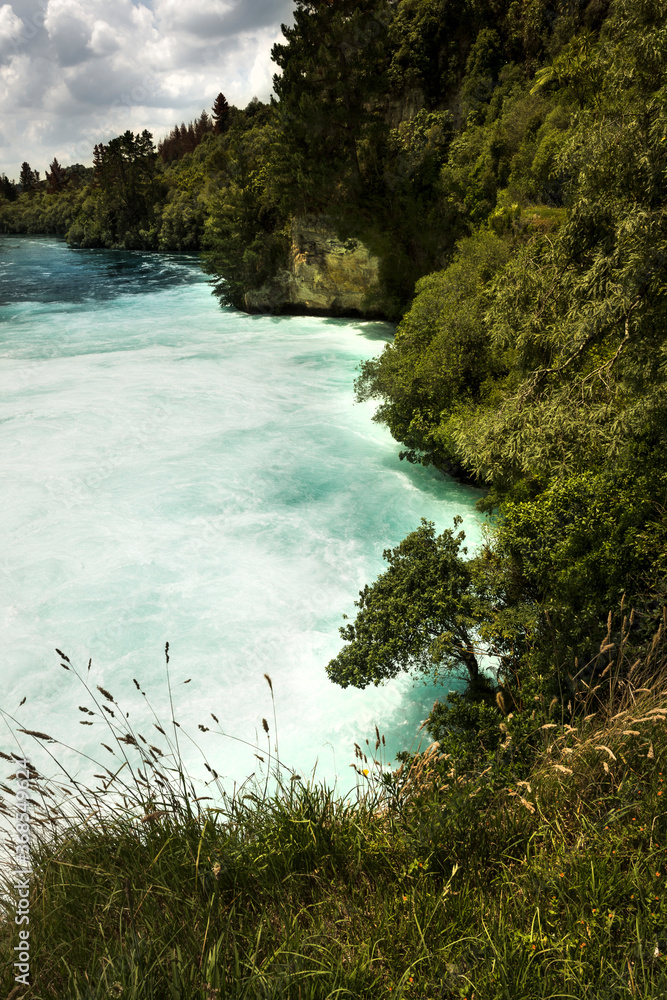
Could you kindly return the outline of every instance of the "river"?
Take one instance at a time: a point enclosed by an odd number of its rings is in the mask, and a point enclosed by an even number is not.
[[[392,333],[384,324],[326,318],[249,316],[218,304],[195,256],[70,249],[54,237],[0,237],[0,451],[3,477],[2,558],[3,707],[23,728],[40,730],[89,755],[103,755],[104,721],[79,712],[90,704],[72,672],[62,670],[56,646],[96,685],[110,691],[134,724],[147,724],[147,704],[132,682],[135,677],[162,720],[170,718],[163,647],[170,642],[170,671],[176,716],[184,730],[197,735],[226,783],[238,782],[262,766],[247,745],[197,728],[217,716],[225,733],[267,749],[261,718],[267,718],[274,741],[273,709],[265,673],[272,677],[281,758],[300,773],[338,782],[342,791],[353,785],[354,742],[375,744],[374,725],[385,735],[384,760],[411,744],[438,691],[403,676],[379,688],[340,690],[327,679],[324,666],[340,649],[339,627],[361,588],[383,569],[382,550],[395,545],[426,516],[440,531],[461,513],[471,545],[480,540],[480,520],[473,508],[478,492],[398,460],[399,445],[372,419],[372,404],[354,404],[353,383],[360,360],[377,355]],[[76,754],[58,747],[55,754],[76,771]],[[18,749],[6,727],[0,746]],[[199,766],[195,748],[185,743],[194,768]]]

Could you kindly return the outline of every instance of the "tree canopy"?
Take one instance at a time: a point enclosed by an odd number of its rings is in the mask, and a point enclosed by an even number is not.
[[[453,138],[439,178],[475,228],[459,241],[447,267],[421,279],[394,338],[378,358],[363,363],[357,386],[358,398],[379,400],[376,416],[406,448],[405,457],[453,471],[487,488],[484,508],[495,513],[488,546],[466,565],[471,589],[450,594],[449,613],[463,612],[469,636],[482,636],[498,654],[497,679],[519,705],[526,677],[552,679],[557,698],[564,699],[585,663],[595,663],[602,636],[615,636],[612,618],[629,614],[623,641],[639,651],[650,641],[667,598],[667,499],[664,464],[667,428],[666,265],[665,220],[667,39],[665,10],[657,3],[618,1],[605,21],[584,24],[559,42],[548,64],[523,74],[495,58],[503,39],[480,32],[469,56],[462,95],[469,109],[466,127]],[[375,683],[413,665],[438,666],[433,610],[443,585],[426,569],[422,590],[408,598],[395,559],[389,570],[361,593],[356,621],[341,631],[348,644],[329,667],[330,675],[342,682]],[[413,605],[423,632],[411,627]]]
[[[450,668],[463,665],[471,681],[476,681],[480,672],[475,633],[480,602],[469,562],[465,560],[464,533],[448,529],[436,537],[433,524],[423,520],[419,529],[409,534],[396,548],[382,553],[390,567],[371,585],[364,587],[355,603],[360,610],[354,622],[340,628],[341,635],[348,644],[328,666],[327,671],[331,679],[342,686],[366,687],[371,682],[375,684],[414,668],[424,671],[440,665]],[[462,519],[454,518],[454,529],[460,525]]]

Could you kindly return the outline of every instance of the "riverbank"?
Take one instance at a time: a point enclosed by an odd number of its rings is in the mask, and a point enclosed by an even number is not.
[[[12,963],[18,897],[4,868],[4,917],[0,927],[4,996],[128,998],[139,1000],[287,997],[434,1000],[453,998],[532,1000],[562,996],[585,998],[657,997],[667,990],[666,906],[667,824],[663,798],[667,775],[667,664],[662,633],[655,642],[653,660],[634,668],[632,681],[621,682],[615,669],[594,695],[582,691],[579,709],[599,705],[575,726],[543,722],[545,708],[536,704],[533,732],[514,732],[511,715],[505,720],[502,749],[475,769],[461,768],[459,759],[435,745],[389,776],[382,776],[382,735],[356,759],[358,798],[345,801],[327,787],[300,780],[263,752],[282,784],[273,796],[260,786],[240,788],[234,796],[221,796],[208,761],[209,799],[197,794],[177,755],[184,732],[165,722],[153,748],[129,729],[111,742],[109,764],[96,787],[54,786],[30,773],[34,809],[30,895],[30,989],[15,988]],[[113,711],[111,695],[102,689],[97,699]],[[517,764],[528,747],[531,764],[522,770]]]

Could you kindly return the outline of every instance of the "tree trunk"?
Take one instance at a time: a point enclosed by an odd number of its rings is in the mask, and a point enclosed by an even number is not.
[[[466,630],[461,630],[460,634],[461,642],[460,651],[461,661],[465,666],[468,672],[471,684],[477,682],[479,678],[479,663],[474,651],[474,647],[470,637]]]

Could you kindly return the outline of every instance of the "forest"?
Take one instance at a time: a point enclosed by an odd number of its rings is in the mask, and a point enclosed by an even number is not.
[[[652,692],[663,685],[667,565],[667,11],[659,0],[296,0],[294,20],[274,49],[276,98],[238,110],[223,103],[154,145],[152,135],[128,133],[96,148],[93,168],[51,166],[44,182],[27,167],[17,185],[4,178],[0,190],[0,232],[61,232],[72,246],[201,251],[223,301],[240,306],[246,290],[264,285],[286,264],[290,219],[307,213],[327,216],[341,238],[361,239],[380,260],[380,288],[374,304],[397,331],[378,358],[363,363],[356,384],[357,399],[378,401],[375,419],[388,427],[407,461],[431,466],[483,489],[488,528],[483,549],[471,554],[457,522],[440,533],[426,521],[385,556],[387,570],[359,593],[356,616],[341,625],[342,650],[326,667],[336,685],[366,687],[407,671],[418,678],[460,673],[468,688],[435,705],[425,727],[439,749],[428,765],[439,787],[405,835],[424,855],[447,836],[465,838],[468,854],[443,845],[428,856],[442,887],[471,856],[492,868],[506,847],[473,845],[466,823],[483,839],[495,821],[530,859],[528,826],[543,850],[567,808],[607,831],[611,796],[619,823],[629,821],[636,800],[619,798],[665,748],[655,730],[615,783],[607,756],[596,764],[585,726],[601,712],[607,724],[628,709],[628,691]],[[508,981],[490,978],[471,994],[478,945],[423,994],[400,980],[404,996],[546,996],[523,964]],[[576,953],[565,949],[571,996],[657,996],[654,965],[642,965],[642,988],[632,989],[636,951],[628,909],[622,982],[609,971],[574,974]],[[551,730],[562,740],[561,772],[583,773],[572,799],[544,779]],[[543,890],[558,909],[561,891],[540,875],[522,889],[541,905]],[[604,744],[615,762],[635,729],[631,725]],[[360,975],[357,996],[390,995]],[[406,772],[382,780],[399,803]],[[487,966],[506,971],[509,963],[485,943]],[[575,832],[561,829],[563,843],[584,844],[584,819]],[[423,757],[404,751],[403,767],[424,773]],[[655,812],[653,836],[664,844],[665,814]],[[523,943],[543,940],[525,916]],[[576,921],[590,920],[582,887]],[[662,795],[656,770],[645,797]],[[490,920],[502,925],[502,900]],[[612,933],[599,946],[607,957]]]

